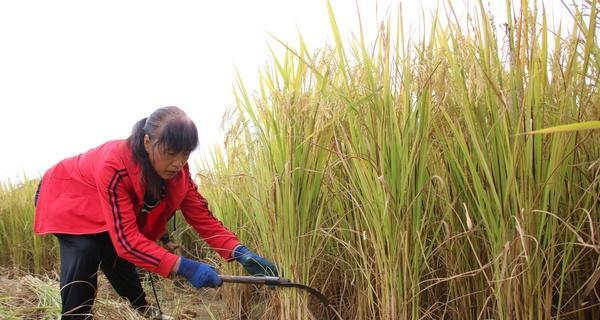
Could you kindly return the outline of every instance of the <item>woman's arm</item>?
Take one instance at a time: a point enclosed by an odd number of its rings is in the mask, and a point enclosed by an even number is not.
[[[186,176],[187,192],[185,197],[180,206],[185,219],[198,233],[202,238],[206,242],[220,255],[227,260],[231,260],[233,249],[241,243],[234,234],[223,226],[222,222],[215,218],[208,207],[208,203],[205,198],[201,196],[194,181],[192,180],[187,163],[183,170]]]
[[[179,269],[181,261],[181,257],[178,257],[170,272],[171,275],[175,275],[176,273]]]

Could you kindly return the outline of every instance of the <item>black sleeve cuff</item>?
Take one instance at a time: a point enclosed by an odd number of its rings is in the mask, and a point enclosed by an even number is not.
[[[171,241],[170,238],[169,234],[167,231],[159,240],[162,244],[166,244]]]

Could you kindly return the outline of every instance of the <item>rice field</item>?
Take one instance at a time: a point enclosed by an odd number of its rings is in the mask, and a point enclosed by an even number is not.
[[[334,43],[310,51],[300,36],[297,44],[275,38],[272,43],[285,49],[283,54],[275,52],[259,76],[259,88],[248,88],[240,74],[235,85],[236,105],[226,117],[228,134],[223,148],[217,147],[201,161],[198,182],[214,213],[246,244],[277,263],[285,277],[320,290],[331,300],[336,313],[329,312],[303,291],[232,285],[219,288],[219,300],[229,313],[220,317],[259,319],[321,319],[327,317],[349,319],[600,319],[600,95],[596,85],[600,77],[600,52],[597,41],[599,1],[585,1],[581,6],[569,6],[575,22],[550,29],[544,8],[528,1],[506,2],[508,23],[499,29],[481,2],[468,21],[459,21],[450,2],[440,8],[425,34],[416,39],[406,32],[401,11],[382,22],[375,44],[366,42],[363,27],[358,25],[352,42],[343,40],[335,19],[335,10],[327,3]],[[57,267],[56,243],[49,237],[33,237],[32,230],[34,180],[22,184],[2,186],[0,193],[0,266],[33,274],[51,274]],[[173,236],[187,248],[188,255],[212,260],[214,256],[179,218]],[[239,266],[214,260],[224,274],[243,274]],[[0,291],[0,313],[4,310],[11,293]],[[549,134],[531,132],[573,123],[567,130],[551,129]],[[40,299],[38,305],[55,309],[55,302]]]

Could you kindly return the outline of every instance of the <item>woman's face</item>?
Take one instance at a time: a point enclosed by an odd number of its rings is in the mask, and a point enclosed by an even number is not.
[[[163,179],[167,180],[175,177],[187,162],[191,152],[179,152],[177,153],[166,150],[162,151],[161,148],[155,147],[154,143],[150,139],[148,135],[145,135],[144,140],[145,151],[148,153],[151,164],[158,175]]]

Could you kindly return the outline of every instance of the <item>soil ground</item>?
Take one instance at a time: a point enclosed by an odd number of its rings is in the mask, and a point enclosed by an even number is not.
[[[57,275],[35,276],[18,271],[0,268],[0,319],[58,319],[60,314],[60,305],[59,284]],[[162,278],[154,275],[154,281],[157,291],[159,303],[164,313],[177,319],[235,319],[221,298],[221,289],[206,289],[196,290],[182,281]],[[99,284],[98,291],[94,306],[94,319],[145,319],[128,306],[127,302],[119,297],[103,275],[99,275]],[[148,302],[156,307],[156,301],[147,274],[142,276],[144,286]]]

